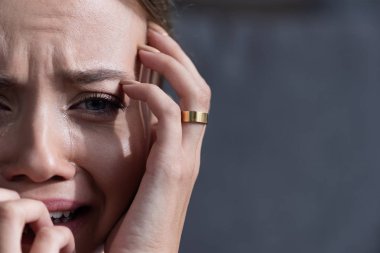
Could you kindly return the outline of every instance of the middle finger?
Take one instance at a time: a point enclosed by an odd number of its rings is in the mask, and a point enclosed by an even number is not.
[[[202,111],[207,112],[209,108],[209,101],[205,99],[202,99],[202,92],[199,86],[195,84],[197,82],[184,66],[171,56],[161,53],[155,52],[152,50],[148,51],[146,47],[142,48],[141,47],[139,52],[142,63],[146,66],[158,72],[163,74],[165,78],[169,81],[174,90],[180,98],[180,106],[182,110],[191,110]]]
[[[53,227],[44,227],[37,233],[30,253],[59,253],[57,252],[66,253],[70,253],[74,252],[75,247],[73,234],[68,228],[61,226],[55,226]]]

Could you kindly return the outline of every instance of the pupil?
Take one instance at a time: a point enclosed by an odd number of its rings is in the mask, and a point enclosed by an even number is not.
[[[87,101],[86,104],[86,108],[90,110],[101,110],[106,108],[106,102],[102,100],[90,100],[92,101]]]

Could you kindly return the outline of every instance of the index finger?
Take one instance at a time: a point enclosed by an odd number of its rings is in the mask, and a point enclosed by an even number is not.
[[[15,191],[9,190],[4,188],[0,188],[0,202],[12,200],[15,200],[20,199],[20,198],[19,194]]]
[[[49,226],[53,226],[48,210],[42,202],[37,201],[29,199],[20,199],[16,200],[5,201],[0,204],[0,252],[21,252],[21,241],[23,233],[24,228],[26,224],[30,224],[30,225],[34,231],[37,231],[43,227]]]

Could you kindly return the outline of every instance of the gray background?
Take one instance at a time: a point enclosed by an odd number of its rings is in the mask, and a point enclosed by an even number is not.
[[[187,219],[181,247],[181,253],[230,252],[296,252],[321,253],[380,252],[380,147],[379,143],[380,41],[380,1],[304,1],[288,0],[234,1],[201,0],[197,1],[179,1],[175,18],[176,37],[191,56],[213,89],[211,119],[205,141],[201,173],[197,182]]]

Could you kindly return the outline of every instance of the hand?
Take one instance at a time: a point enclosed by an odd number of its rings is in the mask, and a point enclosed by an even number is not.
[[[19,253],[23,252],[36,253],[70,253],[74,252],[74,238],[71,232],[68,228],[60,226],[53,226],[49,213],[45,205],[39,201],[28,199],[21,199],[17,192],[0,188],[0,253]],[[22,248],[21,241],[23,234],[24,228],[27,223],[32,230],[34,231],[35,237],[32,244]]]
[[[146,170],[136,196],[127,214],[123,217],[106,242],[105,249],[106,253],[131,252],[178,252],[180,240],[186,213],[193,187],[199,171],[201,147],[206,125],[190,123],[181,123],[181,111],[186,110],[208,112],[210,103],[210,89],[193,64],[175,41],[165,33],[164,29],[153,23],[148,30],[148,44],[154,48],[146,46],[142,47],[139,52],[140,59],[145,66],[162,74],[170,83],[180,99],[179,104],[175,102],[156,85],[140,83],[135,81],[127,81],[123,87],[128,97],[145,102],[158,121],[155,131],[156,137],[147,160]]]

